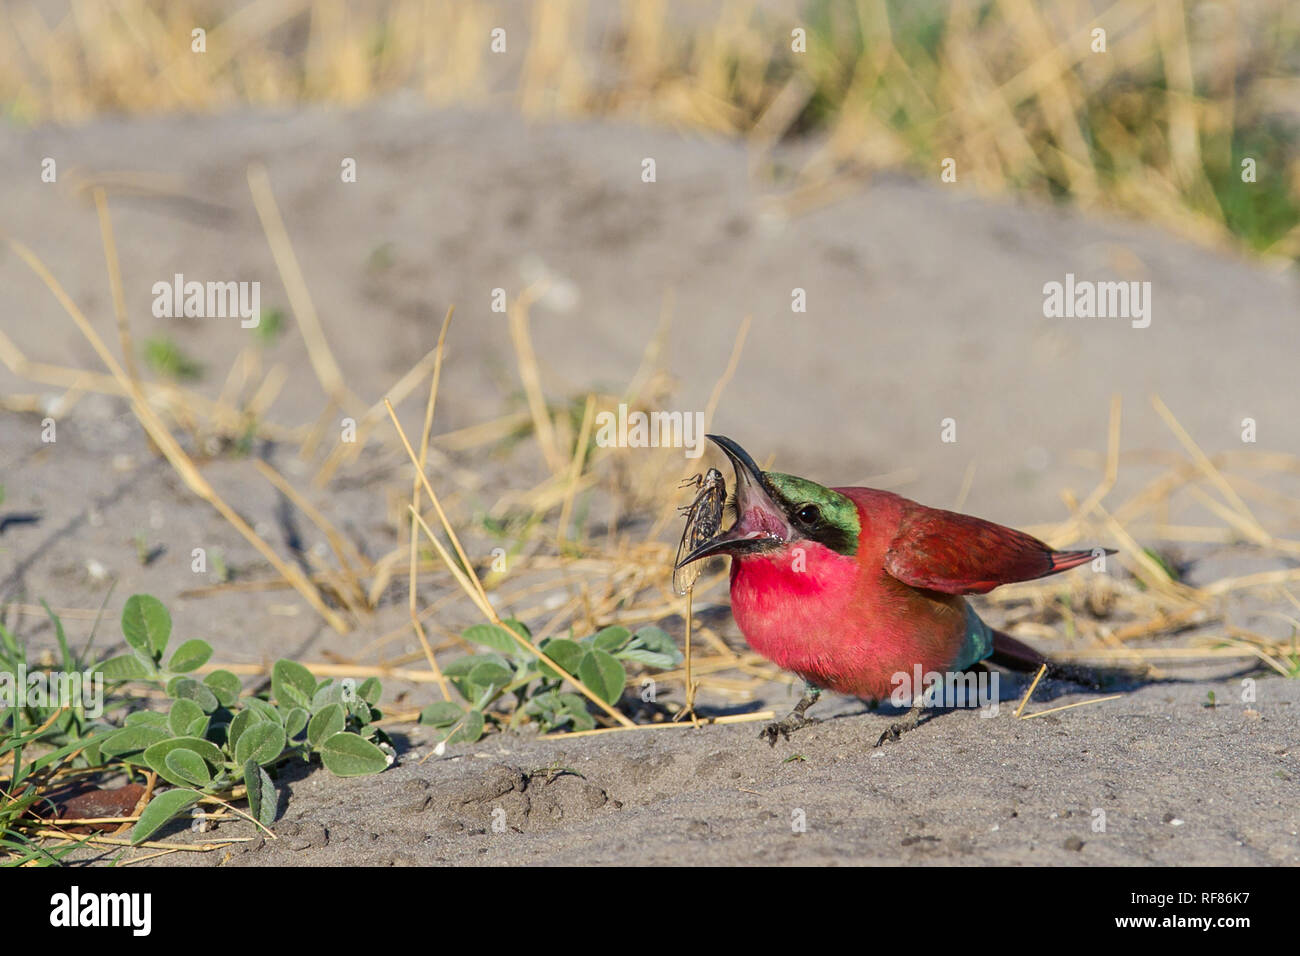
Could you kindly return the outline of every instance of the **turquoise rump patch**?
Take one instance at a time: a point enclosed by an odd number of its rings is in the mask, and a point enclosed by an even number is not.
[[[954,670],[960,671],[968,669],[991,655],[993,650],[993,631],[977,614],[967,602],[966,607],[967,628],[963,644],[952,666]]]

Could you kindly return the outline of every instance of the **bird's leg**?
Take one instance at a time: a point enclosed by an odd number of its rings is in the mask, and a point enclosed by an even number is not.
[[[921,721],[924,710],[923,697],[918,697],[913,700],[911,709],[901,720],[893,723],[881,735],[874,746],[879,748],[887,741],[893,742],[899,740],[902,734],[917,727]]]
[[[760,733],[760,739],[766,739],[773,748],[779,736],[789,738],[790,734],[806,726],[818,722],[817,718],[807,718],[804,713],[818,700],[822,690],[806,682],[804,694],[788,716],[781,720],[768,723]]]

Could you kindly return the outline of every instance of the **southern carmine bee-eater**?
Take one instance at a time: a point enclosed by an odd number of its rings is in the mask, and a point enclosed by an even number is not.
[[[889,698],[898,674],[965,671],[986,660],[1023,668],[1049,662],[1035,651],[986,625],[963,595],[988,592],[999,585],[1045,577],[1092,561],[1093,550],[1058,551],[1027,534],[967,515],[927,507],[893,493],[861,487],[828,488],[801,477],[761,470],[745,450],[726,436],[709,436],[728,455],[735,472],[734,525],[681,556],[677,568],[717,554],[731,556],[730,586],[732,614],[750,646],[777,665],[804,678],[808,688],[790,715],[763,729],[770,744],[813,721],[804,714],[824,689],[865,699]],[[919,722],[921,701],[914,693],[912,711],[878,740],[894,739]]]

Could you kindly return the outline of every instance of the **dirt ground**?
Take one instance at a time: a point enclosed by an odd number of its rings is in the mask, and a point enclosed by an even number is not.
[[[791,217],[751,177],[744,147],[616,124],[531,125],[508,113],[432,113],[397,100],[362,112],[100,121],[79,129],[0,129],[0,231],[31,246],[110,343],[116,340],[97,217],[77,178],[129,174],[144,187],[111,190],[113,220],[136,340],[165,332],[208,369],[196,389],[212,396],[250,334],[231,319],[154,319],[151,286],[172,277],[261,280],[264,308],[289,306],[244,179],[250,161],[265,162],[309,289],[350,388],[371,403],[434,344],[445,307],[457,305],[434,431],[464,427],[502,413],[519,391],[505,318],[489,308],[494,287],[516,292],[544,272],[568,290],[533,309],[533,336],[551,395],[630,380],[671,294],[674,329],[665,363],[681,380],[674,408],[702,409],[746,314],[755,322],[714,425],[778,467],[831,484],[878,483],[932,505],[952,507],[969,477],[962,510],[1021,527],[1063,519],[1062,487],[1082,497],[1096,481],[1112,393],[1125,398],[1124,449],[1175,449],[1176,443],[1147,400],[1156,391],[1207,452],[1241,448],[1242,419],[1256,420],[1259,450],[1300,448],[1294,365],[1300,283],[1294,275],[1193,246],[1143,225],[985,200],[953,187],[880,176],[832,203]],[[290,772],[277,840],[159,863],[911,863],[1292,864],[1300,861],[1300,682],[1259,675],[1255,702],[1241,702],[1239,663],[1126,692],[1122,698],[1029,721],[959,712],[939,715],[897,744],[871,748],[887,719],[845,699],[817,708],[829,720],[770,750],[751,725],[644,731],[561,741],[495,736],[432,758],[425,730],[404,726],[399,765],[371,779]],[[336,636],[289,591],[188,598],[191,548],[217,548],[247,577],[268,572],[265,561],[149,451],[123,401],[89,394],[58,422],[58,442],[42,443],[40,416],[0,412],[0,481],[5,488],[0,537],[0,600],[96,609],[116,580],[106,617],[114,622],[127,595],[149,591],[171,607],[179,636],[209,639],[223,662],[343,655],[401,622],[403,597],[364,632]],[[0,252],[3,329],[32,360],[98,369],[94,354],[42,283],[9,251]],[[371,557],[395,546],[381,489],[399,473],[359,462],[314,500]],[[1153,320],[1044,318],[1043,285],[1066,277],[1151,281]],[[214,460],[204,473],[279,548],[322,544],[245,462]],[[267,351],[291,376],[269,417],[293,424],[314,420],[324,401],[295,332]],[[1293,566],[1244,546],[1186,547],[1189,580]],[[469,510],[541,475],[540,461],[456,461],[483,477],[460,501]],[[6,621],[36,644],[50,639],[42,618],[15,614]],[[769,684],[751,706],[781,710],[794,701],[787,685]],[[295,481],[311,477],[289,448],[262,449]],[[1262,633],[1289,633],[1245,604],[1233,611]],[[1087,698],[1078,687],[1051,686],[1034,699],[1068,703]],[[389,685],[407,707],[428,702],[428,687]],[[0,394],[42,390],[0,368]],[[1123,468],[1117,496],[1153,473],[1138,465]],[[146,567],[137,558],[136,535],[164,551]],[[1270,524],[1276,535],[1299,538],[1295,514]],[[40,183],[42,158],[58,160],[59,183]],[[358,182],[340,183],[342,158],[357,159]],[[791,312],[792,288],[807,290],[807,313]],[[641,182],[642,158],[656,159],[657,183]],[[956,419],[957,442],[941,441],[943,419]],[[467,609],[448,616],[452,630],[474,619]],[[73,638],[88,633],[88,620],[68,619]],[[402,416],[414,428],[421,410],[411,401]],[[226,823],[217,836],[252,834]]]

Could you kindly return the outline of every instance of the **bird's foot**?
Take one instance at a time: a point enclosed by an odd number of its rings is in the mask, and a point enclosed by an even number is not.
[[[770,746],[774,747],[779,737],[789,738],[790,734],[804,727],[819,722],[816,718],[807,718],[804,713],[819,699],[821,690],[811,685],[807,685],[805,692],[790,714],[781,720],[768,723],[760,733],[760,739],[766,739]]]
[[[759,736],[761,740],[766,740],[773,748],[779,738],[788,739],[792,733],[807,726],[821,722],[816,718],[809,718],[800,713],[794,712],[781,720],[771,722],[764,726]]]
[[[915,704],[904,718],[891,724],[880,736],[874,746],[878,748],[887,742],[897,742],[903,734],[917,727],[922,722],[923,710],[921,704]]]

